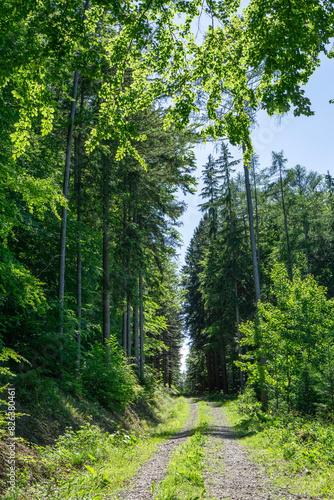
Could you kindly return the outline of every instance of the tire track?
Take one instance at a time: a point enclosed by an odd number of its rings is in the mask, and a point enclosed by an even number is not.
[[[111,500],[152,500],[152,495],[151,488],[153,483],[157,484],[166,476],[168,463],[175,448],[185,442],[192,433],[196,423],[198,414],[198,404],[190,400],[190,415],[183,429],[158,447],[157,451],[146,463],[142,464],[139,470],[131,480],[132,486],[124,490],[118,492]]]
[[[206,497],[211,500],[272,500],[276,499],[287,500],[309,500],[315,497],[301,495],[296,495],[290,492],[287,487],[281,487],[272,484],[263,466],[254,463],[249,454],[239,443],[221,407],[214,403],[209,403],[212,409],[213,417],[213,425],[210,425],[207,435],[208,435],[206,471],[204,475],[207,494]]]

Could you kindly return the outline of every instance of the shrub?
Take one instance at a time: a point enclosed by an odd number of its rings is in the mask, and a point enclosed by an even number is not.
[[[240,343],[248,349],[235,364],[248,374],[248,383],[256,387],[265,387],[269,398],[276,403],[276,411],[280,411],[282,402],[290,410],[300,411],[306,414],[314,414],[319,404],[327,405],[330,410],[334,401],[333,361],[334,357],[334,322],[333,318],[334,301],[326,299],[326,289],[318,285],[311,275],[302,278],[301,274],[295,267],[292,281],[283,265],[275,264],[271,277],[273,282],[272,291],[276,298],[276,305],[269,303],[259,303],[257,314],[254,321],[249,321],[239,326],[243,337]]]
[[[115,446],[124,448],[135,444],[137,440],[134,436],[123,433],[125,432],[118,431],[113,434],[107,432],[103,432],[99,427],[87,423],[80,427],[79,431],[74,431],[70,428],[67,429],[65,434],[59,437],[56,442],[55,446],[42,449],[40,453],[51,469],[66,465],[73,467],[81,467],[86,464],[93,463],[99,460],[106,460]]]
[[[127,404],[135,399],[140,390],[136,377],[131,368],[127,363],[124,357],[115,337],[110,340],[109,349],[109,358],[107,359],[106,348],[97,342],[86,355],[82,371],[82,384],[84,393],[89,397],[96,400],[106,407],[112,409],[123,409]]]
[[[242,415],[250,416],[261,411],[261,404],[258,400],[255,391],[252,387],[246,387],[244,393],[239,396],[237,400],[237,408],[238,412]]]

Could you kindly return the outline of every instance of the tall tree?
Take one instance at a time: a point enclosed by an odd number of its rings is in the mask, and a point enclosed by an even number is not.
[[[249,172],[245,154],[246,150],[245,145],[243,145],[244,165],[244,171],[245,183],[247,199],[247,206],[249,223],[250,241],[253,269],[253,274],[255,290],[255,299],[256,303],[260,302],[261,300],[260,280],[259,273],[257,257],[255,237],[254,227],[252,199],[251,192],[249,176]]]
[[[284,157],[283,151],[279,152],[281,153],[272,152],[272,164],[269,170],[270,175],[274,175],[278,173],[279,179],[279,187],[282,205],[282,210],[284,219],[285,235],[286,240],[288,257],[289,261],[291,276],[293,276],[293,264],[291,248],[287,217],[287,211],[285,203],[284,188],[284,181],[286,173],[285,165],[287,161]]]

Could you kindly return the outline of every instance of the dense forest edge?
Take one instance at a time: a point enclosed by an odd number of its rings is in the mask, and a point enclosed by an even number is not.
[[[178,492],[177,474],[163,483],[157,497],[175,493],[185,500],[192,495],[205,498],[200,472],[206,431],[210,420],[205,400],[216,401],[228,417],[239,439],[264,456],[285,484],[297,484],[307,496],[333,499],[334,486],[334,176],[318,174],[316,166],[290,165],[283,150],[273,151],[271,165],[261,165],[252,145],[251,135],[259,109],[272,115],[313,115],[304,87],[324,56],[333,57],[334,9],[332,1],[250,0],[241,12],[238,0],[206,1],[4,0],[0,8],[0,407],[1,494],[8,500],[81,498],[88,493],[96,500],[123,487],[162,442],[180,431],[188,418],[189,402],[185,397],[202,398],[197,430],[175,459],[177,463],[193,455],[194,491]],[[197,188],[195,146],[205,141],[214,142],[216,149],[203,166],[200,210],[203,214],[189,245],[182,270],[178,269],[178,253],[182,244],[181,219],[187,208],[180,195],[193,195]],[[181,370],[181,349],[185,341],[191,345],[185,372]],[[195,36],[194,25],[205,19],[201,39]],[[241,158],[233,158],[232,147],[238,147]]]

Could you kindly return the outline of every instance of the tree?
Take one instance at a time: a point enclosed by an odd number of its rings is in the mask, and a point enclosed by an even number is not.
[[[269,175],[275,175],[278,171],[279,179],[279,188],[281,197],[283,217],[284,217],[285,236],[286,238],[287,250],[289,261],[290,266],[291,276],[293,275],[293,265],[291,249],[287,218],[287,212],[285,204],[284,193],[284,189],[283,185],[285,174],[286,176],[285,165],[287,159],[283,158],[283,150],[279,153],[272,152],[272,164],[269,170]]]
[[[317,284],[313,276],[309,275],[304,279],[295,267],[292,281],[283,265],[276,264],[272,272],[273,290],[277,304],[260,303],[255,320],[242,325],[241,330],[244,336],[242,343],[249,351],[242,356],[243,361],[238,363],[248,374],[249,383],[256,385],[262,381],[266,386],[271,399],[277,410],[284,402],[289,410],[294,409],[313,413],[318,403],[333,404],[332,360],[334,343],[333,332],[333,301],[326,300],[326,290]],[[260,364],[261,357],[265,357],[266,365]]]

